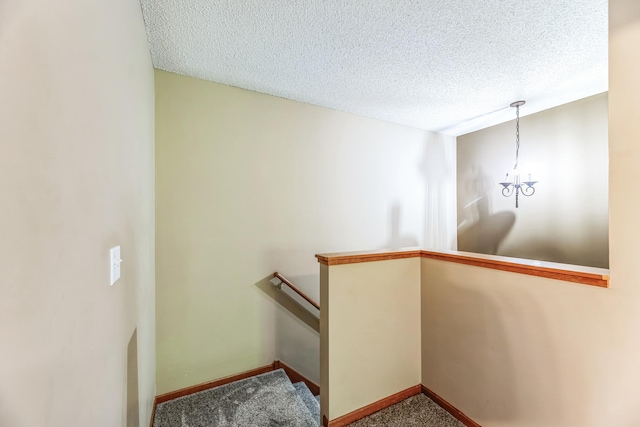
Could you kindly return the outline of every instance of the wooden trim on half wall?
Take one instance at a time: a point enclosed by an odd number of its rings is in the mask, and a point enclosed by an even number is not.
[[[606,288],[610,286],[609,270],[598,268],[524,259],[471,253],[455,251],[430,251],[412,248],[395,251],[375,251],[322,254],[316,255],[318,262],[328,266],[391,260],[418,257],[463,264],[484,268],[510,272]]]
[[[531,265],[526,259],[519,263],[517,259],[507,258],[504,260],[493,259],[471,256],[472,254],[466,255],[442,252],[432,252],[423,250],[421,254],[421,258],[427,258],[475,266],[485,268],[541,277],[558,280],[607,288],[609,287],[609,278],[608,274],[600,273],[593,273],[579,270],[579,269],[602,270],[594,268],[576,266],[576,270],[570,270],[571,265],[553,266],[549,263],[540,261],[538,265]]]
[[[233,382],[276,370],[274,361],[273,363],[268,365],[226,377],[192,386],[159,395],[156,398],[156,403],[158,404],[181,397],[206,390]]]
[[[433,401],[457,419],[463,424],[468,427],[481,427],[481,426],[448,402],[425,386],[421,385],[422,393],[429,397]]]
[[[327,422],[328,427],[343,427],[360,419],[400,402],[410,397],[422,393],[422,385],[416,385],[387,397],[335,419]],[[326,423],[326,418],[322,421]]]
[[[358,263],[380,261],[420,257],[421,255],[421,250],[416,249],[414,250],[406,250],[383,252],[363,252],[334,254],[327,254],[315,255],[319,263],[330,266],[337,265]]]

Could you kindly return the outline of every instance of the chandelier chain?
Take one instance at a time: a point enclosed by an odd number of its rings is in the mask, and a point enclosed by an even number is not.
[[[520,172],[518,169],[519,156],[520,140],[519,121],[520,117],[519,111],[519,107],[525,104],[524,100],[516,101],[510,104],[510,107],[516,107],[516,145],[515,162],[512,178],[508,172],[505,177],[505,181],[498,183],[503,187],[501,191],[503,196],[508,197],[515,194],[515,207],[519,208],[519,200],[520,196],[532,196],[535,192],[534,185],[538,182],[531,179],[531,174],[528,175],[528,179],[524,181],[521,181]]]
[[[516,157],[515,161],[514,170],[517,170],[518,166],[518,161],[520,144],[519,125],[519,106],[516,106]]]

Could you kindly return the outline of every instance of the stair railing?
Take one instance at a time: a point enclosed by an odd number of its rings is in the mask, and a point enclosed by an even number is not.
[[[272,278],[272,282],[277,288],[281,290],[283,284],[289,287],[293,291],[313,306],[318,310],[320,310],[319,304],[312,299],[279,273],[275,272],[273,278],[279,280],[279,283],[275,283]]]

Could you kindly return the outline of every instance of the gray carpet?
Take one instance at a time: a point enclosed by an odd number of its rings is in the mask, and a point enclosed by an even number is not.
[[[282,369],[271,372],[159,404],[156,409],[153,427],[319,427],[320,407],[317,397],[312,394],[304,383],[292,384]],[[464,427],[461,423],[423,394],[419,394],[390,407],[350,424],[351,427]]]
[[[435,403],[423,394],[419,394],[348,425],[351,427],[458,427],[464,427],[464,425]]]
[[[156,408],[154,427],[318,427],[319,423],[289,380],[283,370],[274,371],[159,404]]]
[[[320,422],[320,408],[319,397],[314,396],[307,386],[304,382],[298,382],[293,385],[299,395],[311,413],[314,420],[317,420],[317,424],[321,423]]]

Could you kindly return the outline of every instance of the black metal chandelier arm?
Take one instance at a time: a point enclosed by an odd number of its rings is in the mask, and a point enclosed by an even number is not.
[[[503,187],[502,191],[502,195],[505,197],[508,197],[512,195],[514,190],[514,187],[512,186],[508,186],[510,187]]]
[[[521,191],[524,196],[532,196],[535,192],[535,188],[532,186],[523,186],[522,188],[521,186]]]

